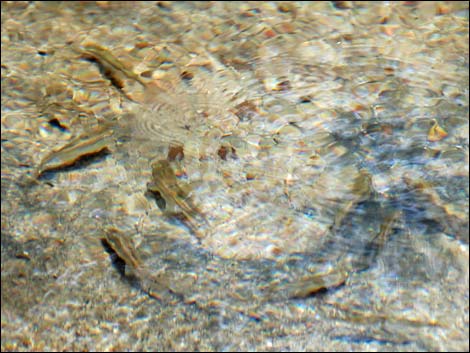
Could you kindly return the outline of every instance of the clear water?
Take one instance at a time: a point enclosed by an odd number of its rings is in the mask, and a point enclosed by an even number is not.
[[[360,3],[338,2],[292,3],[111,3],[84,4],[2,4],[2,350],[62,349],[207,350],[468,350],[468,5],[463,3]],[[103,124],[115,130],[109,151],[42,174],[38,184],[25,186],[23,181],[50,151]],[[147,186],[152,180],[151,163],[168,158],[179,187],[190,189],[191,203],[201,212],[197,224],[163,213]],[[132,71],[145,77],[146,87],[124,74],[122,86],[79,51],[91,43],[99,44]],[[122,247],[105,238],[110,226],[119,231]],[[181,148],[185,158],[174,155]]]

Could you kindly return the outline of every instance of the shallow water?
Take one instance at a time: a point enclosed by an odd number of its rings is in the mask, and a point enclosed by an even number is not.
[[[360,3],[344,2],[282,3],[118,3],[101,2],[88,4],[2,3],[2,350],[64,349],[211,350],[468,350],[468,5],[464,3]],[[70,164],[70,157],[59,154],[65,166],[42,172],[37,183],[29,182],[46,155],[105,125],[114,132],[108,150]],[[152,181],[152,162],[168,159],[176,179],[168,177],[163,185],[175,185],[163,195],[164,207],[147,188]],[[187,188],[190,197],[178,203],[189,208],[182,216],[167,213],[171,195],[186,195]],[[101,46],[106,54],[82,55],[91,44]],[[116,58],[126,68],[118,70],[109,55]],[[114,228],[118,237],[105,235]]]

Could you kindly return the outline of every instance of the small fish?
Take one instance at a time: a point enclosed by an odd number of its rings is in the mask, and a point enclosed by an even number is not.
[[[104,128],[99,129],[79,136],[73,139],[65,145],[58,149],[54,150],[44,157],[33,173],[33,177],[36,179],[40,177],[42,173],[48,170],[57,169],[71,165],[84,156],[95,154],[107,148],[112,141],[112,137],[114,133],[114,129]]]
[[[439,185],[435,184],[423,179],[416,179],[409,175],[405,175],[403,179],[406,185],[412,190],[418,193],[421,201],[427,205],[428,212],[432,213],[434,220],[438,222],[443,226],[447,233],[453,234],[458,237],[468,233],[468,212],[465,212],[465,209],[459,207],[455,204],[449,203],[443,198],[441,196],[438,191]]]
[[[365,171],[361,170],[355,179],[351,191],[352,199],[344,203],[342,209],[338,211],[335,217],[333,228],[339,227],[346,216],[361,202],[367,200],[373,191],[372,186],[371,176]]]
[[[131,70],[125,67],[124,64],[115,57],[108,51],[106,49],[95,44],[88,44],[83,47],[83,54],[90,56],[100,64],[106,73],[108,73],[111,77],[116,78],[116,71],[120,72],[130,79],[132,79],[138,82],[145,88],[147,87],[147,83],[138,75]]]
[[[199,231],[201,224],[200,220],[207,225],[207,222],[200,211],[192,203],[188,192],[178,185],[178,181],[168,161],[166,160],[160,160],[152,164],[152,182],[147,185],[148,190],[161,196],[165,202],[165,210],[171,213],[181,213],[193,232],[198,238],[202,238],[202,235]]]
[[[385,217],[381,225],[378,233],[372,240],[372,244],[374,244],[379,250],[383,249],[393,231],[393,228],[400,216],[400,211],[394,211]]]
[[[152,272],[146,267],[141,259],[135,246],[130,237],[124,234],[114,227],[107,227],[103,230],[105,235],[104,240],[109,248],[124,262],[126,266],[124,274],[126,277],[134,279],[140,288],[151,297],[160,300],[171,300],[170,292],[177,294],[172,288],[171,279],[165,273],[164,269],[158,270]]]
[[[347,281],[349,274],[347,271],[339,269],[334,269],[324,273],[315,273],[302,278],[296,282],[287,285],[284,289],[287,290],[289,298],[306,298],[322,291],[341,286]]]
[[[438,122],[435,120],[433,121],[433,125],[430,129],[428,133],[428,140],[432,142],[440,141],[441,140],[447,136],[448,136],[448,134],[443,128],[439,126]]]
[[[105,239],[110,248],[116,253],[119,258],[123,260],[128,268],[132,273],[137,274],[140,272],[141,265],[142,263],[140,259],[134,246],[128,237],[126,237],[114,227],[107,227],[105,230]]]

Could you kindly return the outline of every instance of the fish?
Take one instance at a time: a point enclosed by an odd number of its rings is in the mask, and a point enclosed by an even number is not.
[[[361,202],[367,200],[372,193],[373,192],[371,176],[365,171],[361,170],[355,179],[351,189],[351,200],[345,202],[341,210],[339,210],[335,216],[333,227],[335,229],[337,229],[348,214]]]
[[[126,271],[136,274],[140,274],[142,266],[142,262],[134,246],[129,238],[124,236],[120,231],[113,227],[108,227],[104,229],[105,237],[106,242],[111,249],[115,252],[120,259],[124,261],[127,267]]]
[[[52,151],[45,156],[33,172],[34,179],[38,179],[45,171],[62,168],[73,164],[82,157],[89,155],[96,154],[108,148],[112,141],[114,130],[106,127],[106,128],[101,127],[95,130],[83,134],[73,139],[61,147]]]
[[[151,164],[152,172],[152,181],[147,184],[147,189],[158,197],[163,198],[165,204],[164,207],[165,211],[172,214],[182,214],[185,221],[195,235],[200,239],[204,236],[202,234],[199,230],[203,224],[207,225],[207,221],[201,211],[195,206],[191,200],[189,193],[180,186],[173,170],[170,164],[167,160],[160,160]]]
[[[103,229],[104,233],[104,238],[102,239],[106,244],[126,265],[124,274],[128,279],[133,279],[140,288],[151,297],[163,301],[167,301],[171,299],[170,293],[179,294],[172,289],[171,278],[165,274],[165,269],[161,269],[152,271],[144,264],[131,238],[114,227],[108,226]]]
[[[288,285],[283,289],[288,291],[288,298],[305,298],[329,289],[338,287],[346,283],[346,282],[349,277],[349,273],[343,269],[339,268],[337,269],[331,269],[331,271],[315,273],[304,277],[295,282]]]
[[[110,76],[112,80],[116,78],[116,72],[120,72],[128,78],[136,81],[141,84],[145,88],[147,88],[147,83],[138,75],[130,69],[128,68],[120,61],[107,50],[104,48],[96,44],[86,44],[82,49],[82,53],[86,55],[91,57],[99,63],[104,70],[106,74]]]
[[[448,136],[448,133],[440,126],[436,120],[433,120],[433,124],[428,133],[428,141],[433,142],[439,141],[443,139]]]

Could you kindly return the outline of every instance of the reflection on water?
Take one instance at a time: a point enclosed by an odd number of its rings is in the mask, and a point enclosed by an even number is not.
[[[130,9],[127,3],[70,4],[2,4],[2,176],[2,332],[2,349],[56,349],[58,343],[72,349],[283,349],[374,350],[378,349],[423,350],[468,349],[468,5],[461,3],[361,3],[345,2],[227,4],[223,3],[141,3]]]

